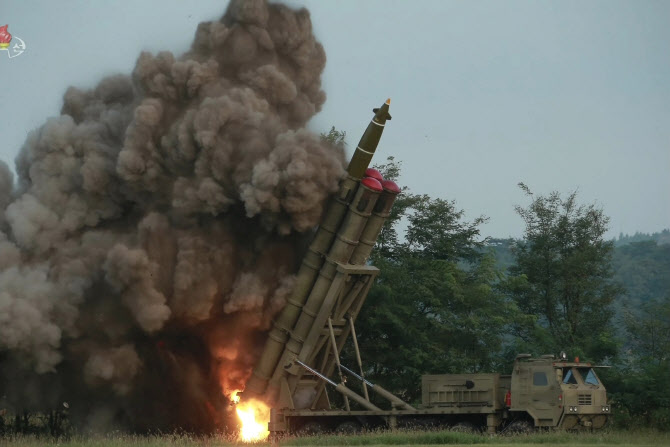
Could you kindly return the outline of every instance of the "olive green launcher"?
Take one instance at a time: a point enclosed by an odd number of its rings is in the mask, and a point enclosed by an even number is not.
[[[278,375],[277,370],[283,368],[279,361],[290,337],[308,299],[340,228],[348,223],[344,222],[350,206],[359,189],[360,180],[364,175],[375,152],[387,121],[391,119],[389,112],[390,98],[379,108],[373,110],[374,114],[361,139],[347,168],[347,174],[341,182],[339,190],[329,204],[322,220],[306,253],[296,276],[295,286],[284,308],[275,321],[258,362],[246,386],[243,397],[245,399],[252,396],[261,397],[265,395],[270,378]],[[345,230],[356,237],[360,236],[360,231]],[[365,231],[365,223],[360,230]],[[301,342],[299,337],[295,342]]]

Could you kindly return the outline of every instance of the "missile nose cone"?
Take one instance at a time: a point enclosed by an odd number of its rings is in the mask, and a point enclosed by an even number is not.
[[[388,112],[390,105],[390,97],[382,104],[383,105],[379,108],[372,109],[375,114],[373,120],[380,124],[384,124],[387,120],[391,120],[391,116]]]

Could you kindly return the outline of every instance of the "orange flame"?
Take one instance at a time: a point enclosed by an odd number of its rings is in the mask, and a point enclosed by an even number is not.
[[[240,428],[239,439],[245,442],[253,442],[265,440],[269,435],[268,424],[270,417],[270,408],[263,402],[252,399],[237,405],[236,411],[241,424]],[[236,398],[239,403],[239,397],[235,391],[231,396],[231,400]]]
[[[231,393],[230,398],[232,404],[237,404],[239,403],[241,398],[237,394],[241,391],[240,390],[236,390]]]

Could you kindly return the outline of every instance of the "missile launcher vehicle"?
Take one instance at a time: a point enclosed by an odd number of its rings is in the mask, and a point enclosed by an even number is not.
[[[607,402],[606,389],[597,376],[592,363],[575,361],[570,363],[566,358],[555,359],[552,354],[533,359],[529,354],[521,354],[516,357],[511,375],[491,374],[450,374],[422,376],[422,409],[434,413],[441,412],[441,422],[464,429],[475,431],[485,428],[491,433],[498,431],[523,432],[540,427],[570,429],[589,428],[598,429],[604,426],[612,409]]]
[[[356,149],[338,191],[327,208],[297,274],[295,287],[274,323],[261,356],[241,396],[242,400],[259,399],[271,406],[269,426],[271,437],[289,433],[354,432],[363,428],[443,425],[462,430],[519,431],[534,427],[577,428],[583,427],[600,428],[605,424],[610,411],[604,388],[589,363],[571,362],[545,357],[532,359],[525,355],[518,356],[511,375],[489,374],[427,375],[422,378],[423,399],[420,405],[413,406],[365,378],[365,370],[358,346],[354,322],[379,271],[368,263],[369,256],[400,189],[394,182],[383,179],[380,173],[368,167],[390,115],[388,99],[382,106],[373,110],[374,115]],[[353,345],[356,362],[355,371],[342,364],[339,357],[342,348],[349,339]],[[328,387],[340,394],[340,402],[335,409],[327,392]],[[348,379],[359,384],[360,392],[351,388]]]

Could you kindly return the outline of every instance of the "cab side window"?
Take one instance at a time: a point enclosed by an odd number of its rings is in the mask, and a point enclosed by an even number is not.
[[[548,381],[547,376],[545,372],[535,372],[533,375],[533,385],[536,386],[544,386],[548,385]]]

